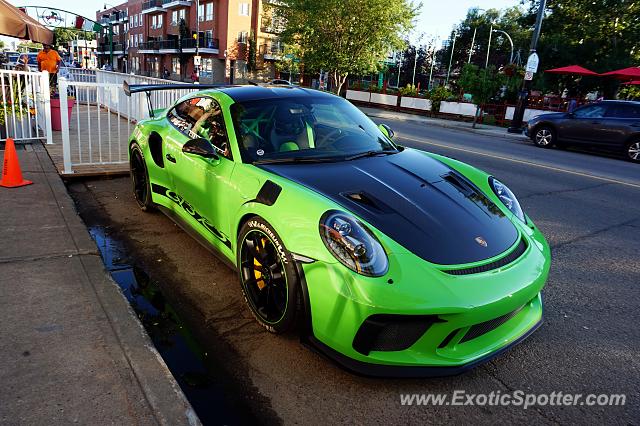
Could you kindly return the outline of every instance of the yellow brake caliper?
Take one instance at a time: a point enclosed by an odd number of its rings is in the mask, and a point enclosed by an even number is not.
[[[261,290],[266,286],[266,282],[262,279],[262,273],[258,270],[255,267],[259,267],[263,265],[254,257],[254,271],[254,275],[257,281],[256,284],[257,284],[259,289]],[[262,247],[258,246],[256,247],[256,251],[259,251],[265,248],[265,239],[263,238],[261,239],[262,245]]]

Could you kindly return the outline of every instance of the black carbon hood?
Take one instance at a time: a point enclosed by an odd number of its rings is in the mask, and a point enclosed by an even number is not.
[[[364,158],[358,160],[327,163],[264,164],[259,167],[305,186],[331,199],[346,209],[358,215],[416,255],[432,263],[447,265],[468,263],[484,260],[502,253],[516,242],[518,235],[517,229],[495,204],[468,180],[442,163],[410,148],[393,155]]]

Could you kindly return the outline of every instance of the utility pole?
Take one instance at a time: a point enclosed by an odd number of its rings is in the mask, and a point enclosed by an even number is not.
[[[416,46],[416,49],[414,57],[414,64],[412,82],[412,86],[415,86],[415,79],[417,63],[418,53],[418,49]]]
[[[435,59],[436,47],[436,45],[438,37],[437,36],[433,39],[432,43],[432,47],[431,62],[429,78],[428,90],[431,90],[432,86],[432,77]]]
[[[524,78],[522,88],[519,94],[517,105],[515,109],[511,125],[508,129],[508,132],[513,133],[522,133],[522,128],[523,118],[527,102],[531,81]],[[546,5],[546,0],[540,0],[534,31],[531,42],[530,49],[530,56],[536,52],[537,44],[540,35],[542,22]]]

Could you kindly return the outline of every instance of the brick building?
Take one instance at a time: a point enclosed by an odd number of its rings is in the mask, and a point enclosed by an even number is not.
[[[110,63],[114,71],[127,72],[155,77],[167,76],[172,79],[190,81],[197,49],[201,58],[200,81],[204,83],[215,82],[243,82],[249,79],[270,79],[276,76],[275,62],[281,54],[283,46],[278,39],[278,33],[282,27],[272,15],[270,9],[265,3],[276,4],[276,0],[130,0],[117,6],[96,12],[96,20],[104,25],[102,33],[98,35],[98,52],[101,66]]]

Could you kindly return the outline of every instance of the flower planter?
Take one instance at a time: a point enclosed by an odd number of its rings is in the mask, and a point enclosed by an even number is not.
[[[62,129],[61,110],[60,99],[50,99],[51,107],[51,112],[52,130],[57,131],[61,131]],[[75,103],[75,99],[69,98],[67,100],[68,119],[70,124],[71,119],[72,110]]]

